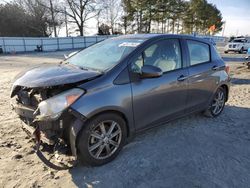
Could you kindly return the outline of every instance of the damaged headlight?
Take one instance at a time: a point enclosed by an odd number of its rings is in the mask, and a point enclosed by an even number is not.
[[[55,119],[60,116],[63,110],[64,110],[77,100],[80,96],[84,94],[84,90],[76,88],[74,88],[61,93],[50,98],[39,103],[38,108],[38,109],[40,113],[37,117],[39,119]]]

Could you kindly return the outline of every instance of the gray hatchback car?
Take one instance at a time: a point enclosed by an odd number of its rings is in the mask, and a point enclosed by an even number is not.
[[[52,165],[45,160],[38,148],[41,143],[46,143],[52,145],[63,145],[69,149],[69,153],[89,165],[102,165],[114,159],[122,148],[128,139],[140,131],[163,124],[171,120],[196,112],[203,112],[206,116],[217,117],[223,110],[225,103],[228,99],[230,77],[228,73],[229,69],[215,50],[214,46],[209,41],[191,36],[177,35],[145,34],[144,35],[129,35],[112,38],[96,44],[81,51],[57,65],[37,67],[29,70],[18,75],[13,85],[11,93],[12,106],[23,122],[23,127],[29,134],[34,136],[37,143],[38,156],[48,164]]]

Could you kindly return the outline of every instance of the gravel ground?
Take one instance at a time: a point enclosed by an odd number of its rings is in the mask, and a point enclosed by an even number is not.
[[[64,52],[53,53],[13,55],[3,56],[0,57],[0,123],[0,187],[97,187],[209,187],[249,187],[250,183],[250,118],[250,71],[239,62],[232,62],[234,58],[238,59],[244,57],[244,55],[227,54],[226,58],[230,61],[231,71],[233,77],[229,100],[222,114],[217,118],[206,118],[199,114],[195,114],[172,122],[144,133],[137,136],[125,147],[117,158],[112,162],[104,166],[92,168],[88,167],[80,166],[68,171],[54,171],[44,166],[34,153],[32,149],[33,144],[22,130],[17,117],[10,109],[9,102],[9,94],[12,80],[18,72],[31,66],[43,63],[55,63],[61,58]]]

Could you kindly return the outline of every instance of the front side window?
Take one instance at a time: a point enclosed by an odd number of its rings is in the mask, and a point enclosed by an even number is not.
[[[181,52],[179,43],[178,39],[169,39],[167,40],[161,41],[154,44],[149,47],[142,52],[135,60],[132,64],[132,71],[135,72],[140,73],[140,71],[143,65],[152,65],[158,67],[164,72],[166,72],[181,68],[182,67]]]
[[[95,69],[101,71],[105,71],[110,69],[116,65],[121,59],[130,53],[139,45],[145,40],[141,39],[117,39],[113,38],[115,39],[108,39],[102,42],[98,43],[83,50],[66,60],[69,63],[83,68],[90,69]]]
[[[194,65],[210,61],[210,54],[209,45],[201,42],[189,40],[187,40],[188,47],[190,60],[190,65]]]

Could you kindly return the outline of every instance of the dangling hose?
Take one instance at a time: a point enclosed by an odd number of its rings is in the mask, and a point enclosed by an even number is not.
[[[40,151],[41,137],[39,127],[37,127],[33,134],[35,136],[36,146],[35,150],[37,155],[42,162],[49,167],[55,170],[67,170],[72,168],[76,166],[76,160],[75,162],[72,166],[64,165],[60,166],[53,163],[45,157],[43,153]]]

